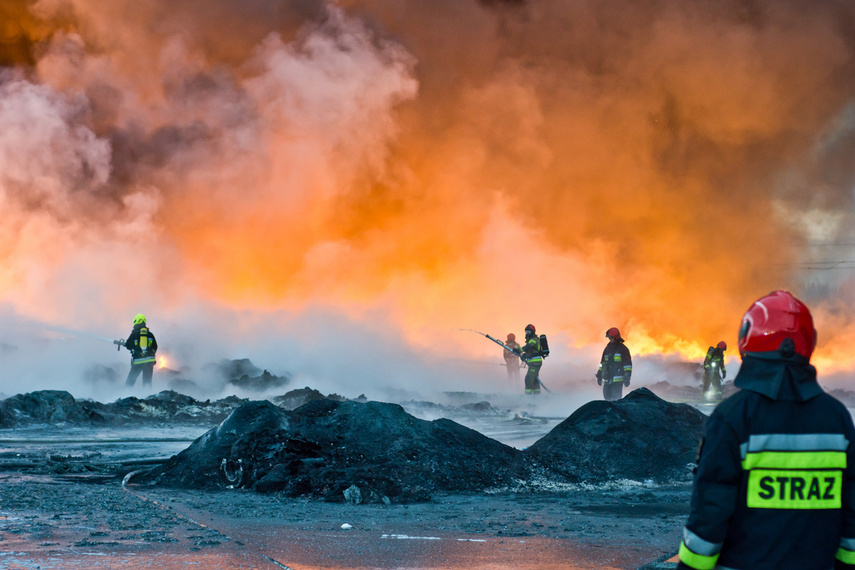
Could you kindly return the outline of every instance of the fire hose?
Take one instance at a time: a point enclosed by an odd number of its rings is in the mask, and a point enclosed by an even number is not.
[[[526,364],[526,360],[512,348],[507,345],[501,341],[485,333],[471,329],[458,329],[464,331],[468,331],[473,332],[482,336],[496,343],[517,356]],[[551,393],[551,392],[542,381],[538,378],[538,382],[547,392]]]

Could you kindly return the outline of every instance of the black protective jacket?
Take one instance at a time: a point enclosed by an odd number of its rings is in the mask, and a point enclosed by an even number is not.
[[[680,569],[721,568],[743,570],[802,570],[855,569],[855,428],[847,407],[819,388],[814,367],[801,355],[785,358],[776,353],[748,353],[734,382],[740,391],[717,406],[707,421],[694,481],[691,509],[680,550]]]
[[[726,376],[726,369],[724,359],[724,351],[716,347],[709,347],[705,360],[703,364],[703,368],[705,373],[713,372],[723,380]]]
[[[520,348],[522,356],[521,357],[527,364],[542,364],[543,358],[539,336],[532,334],[531,336],[527,336],[524,343]]]
[[[632,372],[632,365],[630,352],[622,340],[615,342],[609,342],[604,349],[602,354],[597,376],[601,380],[606,383],[618,382],[629,383]]]

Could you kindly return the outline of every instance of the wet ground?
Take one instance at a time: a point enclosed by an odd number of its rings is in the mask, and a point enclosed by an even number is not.
[[[204,492],[136,486],[132,477],[124,487],[122,477],[162,455],[168,448],[186,448],[189,433],[149,429],[113,431],[85,438],[83,432],[51,437],[43,431],[21,439],[3,438],[4,469],[0,476],[0,568],[176,568],[187,565],[209,568],[565,568],[636,568],[674,552],[687,514],[688,485],[666,488],[626,481],[603,486],[499,490],[488,494],[435,496],[431,502],[406,505],[350,505],[264,495],[245,490]],[[52,457],[54,471],[35,475],[14,467],[8,456],[15,453],[20,464]]]
[[[60,393],[41,393],[38,398],[18,398],[4,409],[7,429],[0,429],[0,568],[176,568],[190,565],[203,568],[309,568],[627,569],[662,570],[676,567],[667,561],[677,550],[688,511],[690,483],[654,484],[653,479],[587,484],[557,483],[555,478],[534,474],[524,482],[474,493],[434,492],[426,502],[353,504],[259,493],[245,489],[179,489],[142,484],[145,477],[128,475],[157,465],[184,450],[243,402],[236,399],[200,403],[172,391],[151,398],[122,400],[110,405],[77,401]],[[444,394],[442,402],[400,401],[405,411],[422,420],[446,418],[523,451],[552,432],[587,400],[559,395],[537,399],[460,392]],[[659,383],[654,391],[667,400],[687,403],[706,414],[714,408],[694,391]],[[289,411],[321,394],[307,389],[287,393],[280,405]],[[608,409],[596,417],[613,417]],[[589,429],[603,423],[591,420]]]
[[[0,430],[0,469],[21,468],[32,465],[65,463],[69,466],[90,466],[94,468],[118,464],[132,465],[141,461],[163,460],[181,451],[211,427],[204,426],[174,426],[110,428],[91,428],[43,426]]]
[[[95,475],[33,476],[10,472],[0,475],[0,568],[175,568],[189,564],[205,568],[498,568],[636,568],[674,552],[687,512],[688,487],[660,488],[627,483],[598,488],[580,488],[533,492],[502,492],[474,495],[442,495],[427,503],[388,506],[336,504],[258,494],[243,490],[206,492],[136,487],[132,477],[125,487],[118,478]]]
[[[0,430],[0,568],[177,568],[187,565],[205,568],[309,568],[634,569],[670,557],[676,550],[688,511],[689,484],[668,486],[622,480],[600,485],[558,485],[545,481],[474,494],[435,493],[429,502],[391,505],[334,503],[253,492],[244,489],[203,491],[144,486],[125,475],[160,462],[184,449],[215,425],[139,425],[123,427],[31,426]],[[524,407],[482,406],[477,398],[450,408],[417,402],[401,403],[410,412],[422,418],[447,417],[520,450],[541,438],[564,419]]]

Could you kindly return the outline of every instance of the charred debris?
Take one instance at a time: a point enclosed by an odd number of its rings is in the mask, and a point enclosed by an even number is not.
[[[250,401],[234,411],[228,419],[163,464],[135,475],[134,483],[199,489],[242,488],[263,492],[278,492],[288,496],[309,496],[331,501],[402,503],[429,500],[434,493],[476,492],[552,488],[559,484],[601,483],[623,479],[664,482],[689,481],[705,415],[688,405],[668,403],[642,387],[617,402],[588,402],[525,451],[510,447],[448,419],[428,421],[411,416],[397,403],[315,400],[293,410],[284,410],[267,401]]]
[[[214,401],[208,400],[200,401],[172,390],[163,391],[145,398],[130,397],[122,398],[111,403],[103,403],[91,400],[76,400],[68,391],[44,390],[12,396],[0,402],[0,429],[62,425],[85,427],[121,427],[145,425],[174,425],[178,424],[209,425],[220,423],[239,407],[249,402],[249,399],[230,396]],[[292,409],[311,401],[326,399],[344,401],[343,397],[333,394],[325,396],[316,390],[307,387],[294,390],[271,399],[278,407]]]
[[[197,399],[189,395],[202,393],[195,382],[180,377],[179,373],[166,369],[157,374],[164,377],[170,388],[145,398],[129,397],[106,403],[89,400],[77,400],[68,391],[48,390],[16,395],[0,401],[0,429],[62,424],[94,427],[103,426],[114,427],[167,424],[216,424],[224,420],[233,411],[250,399],[231,396],[214,401]],[[241,388],[243,392],[268,392],[286,385],[290,380],[290,375],[278,376],[257,367],[248,359],[223,360],[205,365],[202,371],[220,387],[230,386]],[[310,387],[291,391],[274,399],[278,406],[293,409],[313,399],[345,399],[334,394],[326,396]],[[89,370],[87,380],[97,386],[116,384],[116,376],[108,369]]]
[[[305,388],[261,401],[231,397],[213,401],[200,401],[171,390],[145,398],[124,398],[108,404],[76,399],[64,391],[44,391],[18,395],[0,402],[0,428],[22,428],[47,425],[85,427],[189,424],[213,427],[181,452],[152,464],[126,465],[120,476],[130,475],[134,484],[197,489],[238,489],[356,503],[404,503],[430,500],[436,493],[455,493],[557,489],[569,484],[596,484],[621,480],[667,482],[689,482],[705,415],[689,405],[668,403],[646,388],[638,388],[618,402],[593,401],[585,404],[530,447],[522,450],[504,444],[445,417],[431,421],[415,417],[398,404],[346,398]],[[422,402],[435,416],[461,413],[496,415],[502,413],[487,402],[448,407]]]
[[[48,426],[99,427],[177,425],[212,426],[183,451],[154,463],[126,466],[117,476],[129,476],[134,484],[196,489],[236,489],[354,503],[404,503],[430,500],[436,493],[560,490],[566,486],[625,481],[686,484],[690,479],[706,415],[686,403],[670,403],[657,395],[692,401],[696,394],[665,382],[637,389],[617,402],[592,401],[582,406],[529,447],[517,450],[452,420],[455,414],[508,415],[484,402],[447,406],[425,402],[404,403],[443,417],[432,421],[417,418],[399,404],[348,398],[304,388],[259,401],[234,397],[203,401],[169,390],[143,399],[126,397],[109,404],[77,399],[64,391],[44,391],[21,394],[0,401],[0,429]],[[838,394],[844,400],[853,394]]]

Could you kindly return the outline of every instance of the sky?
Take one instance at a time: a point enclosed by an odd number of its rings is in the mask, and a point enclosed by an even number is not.
[[[650,384],[663,378],[662,360],[702,360],[707,347],[726,340],[732,369],[737,368],[736,335],[741,316],[754,300],[774,289],[787,289],[809,304],[820,338],[814,362],[828,382],[846,384],[855,369],[853,190],[855,186],[855,7],[850,1],[781,1],[579,0],[185,0],[6,0],[0,7],[0,216],[0,394],[64,388],[79,396],[108,398],[122,393],[120,385],[86,382],[101,365],[124,377],[129,358],[106,340],[128,336],[134,314],[144,313],[159,342],[164,365],[204,385],[204,363],[242,357],[296,382],[353,396],[438,390],[509,389],[496,345],[460,328],[470,328],[502,338],[532,323],[549,336],[553,353],[542,374],[555,388],[592,380],[608,328],[618,326]]]

